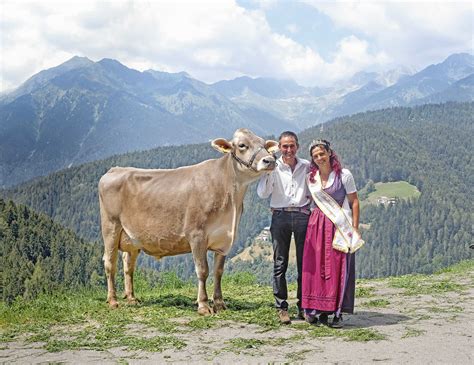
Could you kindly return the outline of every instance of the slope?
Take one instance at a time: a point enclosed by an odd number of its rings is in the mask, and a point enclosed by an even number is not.
[[[70,230],[65,228],[54,222],[44,214],[38,214],[27,207],[0,199],[0,239],[2,256],[2,285],[1,290],[2,300],[7,303],[13,302],[16,298],[21,297],[32,299],[41,294],[50,294],[55,291],[89,286],[96,282],[102,282],[103,271],[101,261],[101,248],[98,244],[93,245],[82,240]]]
[[[272,287],[255,284],[255,277],[249,274],[229,275],[223,283],[223,292],[228,309],[214,316],[200,317],[196,314],[195,301],[196,286],[174,280],[149,283],[142,276],[137,294],[143,301],[140,306],[124,306],[112,311],[104,304],[105,290],[91,290],[41,297],[32,302],[20,301],[9,307],[0,304],[1,358],[7,363],[133,363],[138,362],[161,363],[241,363],[250,364],[273,363],[414,363],[470,364],[472,360],[472,322],[474,318],[474,261],[466,261],[430,276],[413,275],[358,282],[355,314],[344,316],[344,330],[331,329],[325,326],[316,326],[294,319],[290,326],[280,327],[272,303]],[[293,318],[296,292],[292,284],[289,295]]]
[[[239,127],[248,127],[260,134],[269,134],[284,128],[288,128],[290,124],[266,113],[244,113],[239,107],[204,83],[191,78],[185,73],[171,74],[153,71],[141,72],[128,68],[115,60],[106,59],[96,62],[76,57],[61,65],[35,75],[17,90],[0,100],[0,186],[8,186],[73,165],[131,151],[144,150],[162,145],[195,143],[230,134]]]
[[[369,182],[406,181],[417,187],[421,194],[420,199],[401,203],[389,208],[369,207],[363,212],[362,223],[370,223],[370,230],[363,232],[367,244],[358,255],[358,273],[365,277],[382,276],[415,272],[430,272],[472,256],[467,246],[473,239],[469,226],[474,212],[472,200],[474,181],[474,165],[472,161],[474,103],[449,103],[440,105],[428,105],[410,108],[396,108],[358,114],[350,117],[341,118],[325,124],[323,133],[318,126],[300,133],[301,150],[299,156],[307,158],[307,146],[313,138],[323,137],[329,139],[345,165],[353,171],[358,188],[362,188]],[[161,168],[170,168],[194,163],[217,156],[208,144],[173,147],[165,147],[143,152],[127,154],[65,170],[24,184],[3,192],[6,196],[43,212],[76,231],[81,236],[92,240],[99,238],[97,190],[98,179],[109,168],[116,165]],[[252,185],[244,202],[245,207],[239,231],[239,237],[231,252],[231,256],[250,244],[252,238],[270,223],[267,202],[258,198]],[[193,275],[192,259],[184,257],[180,262],[167,260],[148,264],[157,268],[174,268],[184,275]],[[261,280],[268,280],[270,274],[265,274]]]

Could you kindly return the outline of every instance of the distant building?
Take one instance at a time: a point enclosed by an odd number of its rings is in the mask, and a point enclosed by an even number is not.
[[[377,204],[387,206],[395,205],[397,201],[397,198],[391,198],[384,196],[382,196],[377,198]]]
[[[270,237],[271,237],[270,231],[270,227],[265,227],[259,234],[255,239],[256,241],[258,240],[267,242],[271,241]]]

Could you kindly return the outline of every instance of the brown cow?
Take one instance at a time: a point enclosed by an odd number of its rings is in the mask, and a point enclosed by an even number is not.
[[[141,250],[157,258],[185,253],[192,252],[199,284],[198,291],[198,313],[207,315],[225,308],[221,290],[221,279],[224,267],[224,261],[236,237],[237,230],[243,208],[243,200],[249,184],[254,181],[262,174],[275,168],[275,160],[272,154],[278,147],[278,142],[270,140],[266,141],[246,129],[240,129],[235,132],[232,140],[218,139],[212,141],[212,146],[226,155],[218,159],[207,160],[195,165],[166,170],[156,169],[152,170],[127,167],[123,168],[119,167],[111,168],[99,181],[99,195],[102,233],[105,247],[103,259],[107,278],[109,307],[118,307],[115,284],[118,250],[122,251],[125,282],[125,296],[129,303],[136,303],[133,286],[133,274],[137,257]],[[213,309],[209,306],[206,285],[209,270],[207,259],[207,250],[214,251],[214,270],[215,280]]]

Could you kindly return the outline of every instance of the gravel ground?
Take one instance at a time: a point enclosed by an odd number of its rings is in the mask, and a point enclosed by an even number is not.
[[[0,345],[0,362],[8,364],[43,364],[47,363],[88,364],[153,364],[162,363],[185,364],[191,363],[214,364],[273,364],[286,363],[363,364],[369,363],[398,364],[474,364],[474,273],[459,280],[466,288],[460,292],[452,292],[403,296],[403,289],[387,288],[386,281],[375,281],[371,284],[374,289],[372,297],[356,299],[356,314],[344,316],[344,328],[341,333],[348,333],[355,329],[383,335],[385,339],[364,341],[350,341],[342,337],[313,337],[307,327],[301,320],[293,320],[292,324],[273,330],[266,330],[259,326],[227,321],[217,328],[176,333],[175,335],[188,345],[180,350],[169,349],[162,352],[127,351],[122,348],[116,348],[105,351],[81,350],[57,352],[48,352],[42,348],[43,343],[9,342]],[[373,298],[384,299],[388,304],[381,307],[369,306]],[[240,347],[229,341],[241,338],[247,345]]]

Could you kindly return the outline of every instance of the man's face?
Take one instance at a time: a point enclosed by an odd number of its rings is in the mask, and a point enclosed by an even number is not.
[[[279,148],[282,154],[283,158],[287,159],[291,159],[295,158],[298,148],[298,147],[297,143],[294,137],[290,136],[285,136],[280,139],[279,144]]]

